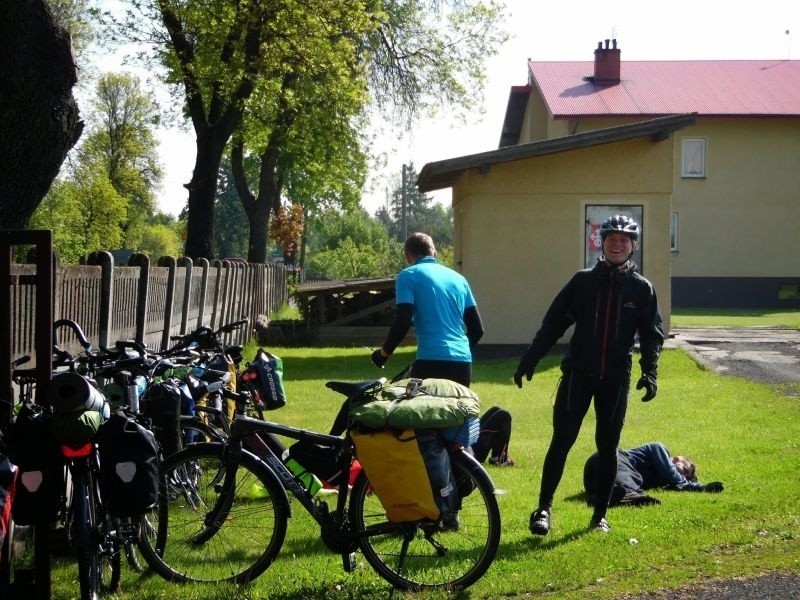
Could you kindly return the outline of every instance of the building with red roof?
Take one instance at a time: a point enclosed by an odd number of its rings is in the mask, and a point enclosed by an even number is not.
[[[800,103],[800,61],[783,60],[677,61],[623,61],[616,40],[605,40],[594,50],[594,61],[528,61],[528,82],[511,88],[497,149],[425,164],[416,183],[422,191],[452,187],[458,268],[472,281],[486,324],[487,344],[526,344],[554,295],[575,269],[592,265],[599,255],[595,236],[597,224],[612,213],[630,213],[642,226],[641,248],[635,259],[644,275],[654,283],[667,321],[672,307],[800,308]],[[520,319],[530,319],[530,327],[520,328]]]

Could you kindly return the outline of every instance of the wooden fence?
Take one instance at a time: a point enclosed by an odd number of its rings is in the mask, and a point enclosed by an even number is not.
[[[185,334],[200,326],[215,328],[247,316],[251,326],[230,335],[224,340],[229,343],[247,343],[258,318],[270,314],[288,301],[287,270],[283,265],[247,263],[243,261],[233,261],[162,257],[154,267],[146,255],[133,255],[126,266],[117,266],[108,251],[93,254],[87,265],[54,267],[53,306],[54,320],[68,318],[77,322],[95,347],[112,345],[118,340],[135,340],[156,351],[170,347],[170,336]],[[36,307],[36,285],[31,284],[36,271],[36,265],[12,264],[12,273],[17,284],[12,286],[12,356],[34,355],[36,334],[33,326]],[[73,340],[66,338],[68,350],[77,351]]]

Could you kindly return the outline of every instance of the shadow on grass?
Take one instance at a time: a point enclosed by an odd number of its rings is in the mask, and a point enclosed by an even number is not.
[[[372,363],[366,349],[363,356],[352,354],[352,349],[344,348],[338,354],[336,348],[322,348],[317,355],[299,356],[296,348],[269,348],[269,351],[283,359],[284,376],[287,381],[321,380],[326,381],[364,381],[385,378],[389,381],[407,376],[404,372],[413,362],[415,357],[414,350],[398,350],[383,369],[376,368]],[[513,385],[512,379],[517,359],[475,361],[473,365],[473,376],[472,383],[506,383]],[[559,367],[561,355],[551,355],[544,358],[537,367],[536,374],[540,375],[546,370]],[[324,387],[320,387],[320,393],[327,391]]]

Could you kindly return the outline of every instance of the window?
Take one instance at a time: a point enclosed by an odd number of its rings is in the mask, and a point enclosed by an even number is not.
[[[678,212],[672,212],[670,216],[670,249],[673,253],[678,251]]]
[[[705,177],[705,157],[706,139],[684,139],[682,142],[682,177],[687,178],[701,178]]]

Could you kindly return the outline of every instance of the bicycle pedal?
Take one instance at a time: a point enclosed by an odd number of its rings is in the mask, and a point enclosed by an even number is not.
[[[345,572],[349,573],[355,570],[357,565],[356,562],[356,556],[354,552],[346,554],[342,554],[343,568]]]

